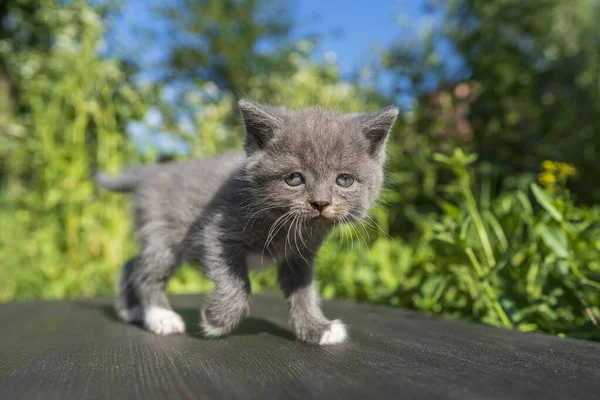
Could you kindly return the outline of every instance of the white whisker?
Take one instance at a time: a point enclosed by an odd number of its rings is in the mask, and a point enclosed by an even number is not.
[[[276,235],[279,231],[285,224],[291,215],[293,211],[291,210],[285,213],[276,219],[268,232],[266,240],[262,250],[261,257],[264,256],[265,249],[271,253],[268,247]]]

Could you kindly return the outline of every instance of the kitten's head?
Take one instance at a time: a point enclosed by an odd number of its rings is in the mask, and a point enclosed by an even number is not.
[[[264,207],[276,207],[306,219],[341,222],[359,219],[365,217],[379,195],[383,179],[383,167],[387,137],[398,113],[398,108],[388,107],[375,114],[343,114],[333,111],[314,108],[294,111],[281,107],[269,107],[247,100],[241,100],[239,104],[246,129],[245,147],[248,157],[247,169],[248,177],[257,188]]]

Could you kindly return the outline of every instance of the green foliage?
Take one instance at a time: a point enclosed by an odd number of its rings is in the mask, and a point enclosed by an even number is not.
[[[600,153],[600,71],[597,67],[600,56],[600,34],[597,22],[600,17],[600,4],[594,0],[543,0],[521,1],[454,0],[436,3],[445,14],[444,23],[430,33],[423,43],[399,43],[386,57],[388,67],[400,79],[409,79],[417,96],[432,93],[458,81],[468,81],[471,86],[467,119],[457,116],[451,120],[468,127],[469,147],[485,160],[502,169],[504,175],[536,170],[544,159],[572,162],[580,173],[569,182],[577,198],[589,204],[600,201],[600,190],[588,184],[600,180],[597,159]],[[436,44],[441,42],[456,52],[462,66],[459,71],[449,69]],[[447,119],[441,113],[432,121],[430,117],[435,108],[427,106],[416,115],[421,128]],[[457,129],[449,129],[445,131],[450,137]],[[431,100],[425,95],[422,100]]]
[[[116,197],[101,203],[91,178],[98,169],[114,171],[120,169],[125,159],[135,157],[122,130],[123,122],[141,116],[146,109],[138,93],[130,86],[118,60],[99,59],[95,51],[104,31],[96,11],[79,1],[61,8],[53,1],[46,1],[35,11],[36,19],[46,24],[46,29],[54,35],[54,44],[44,50],[21,45],[18,38],[0,40],[0,53],[14,90],[18,91],[18,106],[8,108],[19,112],[4,114],[0,120],[0,155],[4,172],[0,194],[0,255],[1,259],[0,301],[41,297],[51,298],[112,292],[116,265],[131,248],[129,219],[124,200]]]
[[[531,183],[531,194],[519,190],[503,192],[486,207],[476,203],[472,189],[472,173],[466,167],[471,161],[457,150],[451,158],[437,156],[438,161],[452,168],[458,179],[445,189],[449,193],[458,193],[459,207],[446,207],[446,212],[440,224],[435,227],[435,234],[432,244],[443,250],[450,270],[461,269],[473,284],[474,296],[470,312],[462,311],[471,317],[497,325],[514,326],[522,330],[541,330],[557,334],[595,335],[599,333],[587,318],[582,297],[588,299],[590,304],[598,304],[600,284],[590,279],[587,275],[598,276],[600,272],[600,263],[595,259],[600,238],[600,228],[596,223],[600,214],[598,210],[577,207],[571,202],[568,190],[561,186],[554,196],[535,183]],[[537,203],[532,205],[530,197]],[[597,307],[590,311],[597,313]]]

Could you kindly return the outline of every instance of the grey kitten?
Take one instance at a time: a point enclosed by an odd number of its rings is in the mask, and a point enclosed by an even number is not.
[[[134,193],[137,226],[142,242],[141,252],[126,263],[121,274],[116,307],[120,316],[125,322],[141,322],[149,330],[160,335],[185,332],[184,321],[171,308],[164,291],[167,281],[180,263],[187,262],[201,266],[216,286],[202,312],[202,329],[207,336],[221,336],[230,332],[247,311],[251,290],[248,269],[277,263],[280,286],[289,303],[293,328],[299,340],[322,345],[343,342],[347,336],[346,327],[338,320],[330,321],[322,313],[313,282],[313,267],[316,253],[336,222],[341,223],[360,219],[366,215],[379,196],[382,183],[386,139],[398,113],[397,107],[388,107],[375,114],[347,114],[316,108],[294,111],[266,106],[247,100],[238,102],[246,129],[245,154],[224,154],[211,158],[149,166],[130,170],[118,177],[98,176],[99,184],[109,190]]]

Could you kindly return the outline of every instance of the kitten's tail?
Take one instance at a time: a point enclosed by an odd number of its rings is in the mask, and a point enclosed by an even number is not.
[[[118,176],[109,176],[104,173],[98,173],[96,176],[96,182],[102,187],[108,190],[118,192],[130,192],[134,191],[140,181],[138,177],[130,173],[126,172],[122,175]]]

